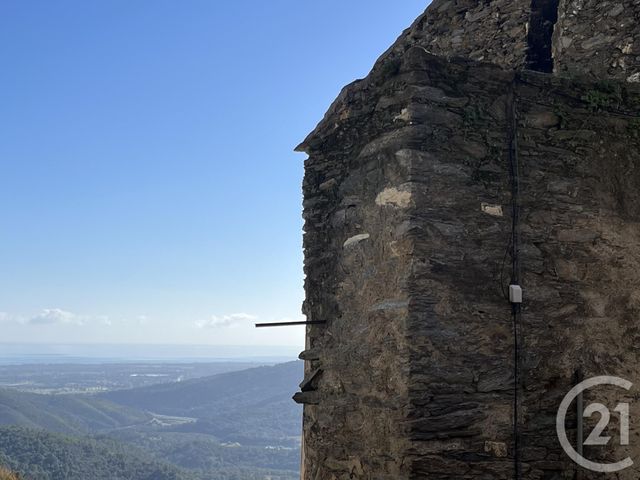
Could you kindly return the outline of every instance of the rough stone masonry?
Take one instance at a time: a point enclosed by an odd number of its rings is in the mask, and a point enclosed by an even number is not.
[[[318,126],[298,148],[306,153],[304,188],[306,300],[303,308],[308,320],[327,323],[307,326],[306,375],[294,400],[304,404],[303,480],[502,479],[585,479],[605,477],[579,469],[562,451],[555,432],[556,409],[580,373],[586,377],[609,374],[640,383],[640,0],[436,0],[377,62],[369,76],[346,87]],[[617,474],[618,480],[640,478],[640,422],[640,407],[631,403],[631,446],[610,445],[586,451],[592,460],[615,461],[628,454],[637,458],[637,465]],[[524,305],[514,313],[505,291],[515,278],[524,290]],[[604,389],[597,401],[618,398],[618,391]],[[570,438],[576,434],[575,414],[567,424]],[[607,434],[616,437],[613,421]]]

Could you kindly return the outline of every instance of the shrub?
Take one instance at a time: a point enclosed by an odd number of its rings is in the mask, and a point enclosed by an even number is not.
[[[21,480],[21,477],[18,475],[5,468],[0,466],[0,480]]]

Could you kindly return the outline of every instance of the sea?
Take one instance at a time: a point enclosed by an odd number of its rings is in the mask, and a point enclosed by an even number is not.
[[[171,345],[149,344],[40,344],[0,343],[0,365],[35,364],[94,364],[117,363],[204,363],[236,361],[241,362],[280,363],[295,360],[303,347],[289,346],[238,346],[216,345]]]

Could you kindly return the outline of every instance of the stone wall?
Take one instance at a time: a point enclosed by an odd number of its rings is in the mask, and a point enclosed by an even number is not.
[[[526,68],[541,71],[577,74],[581,75],[590,74],[600,79],[611,78],[640,82],[640,0],[634,0],[454,0],[435,0],[379,61],[377,67],[399,57],[409,48],[420,46],[437,55],[456,56],[489,62],[511,69]]]
[[[411,159],[416,207],[412,213],[411,239],[414,245],[411,271],[408,337],[411,343],[408,433],[413,445],[407,454],[411,465],[409,478],[513,478],[513,462],[509,457],[509,448],[512,444],[513,339],[510,309],[500,290],[510,277],[509,262],[504,263],[511,229],[509,172],[507,159],[509,143],[507,105],[514,74],[488,64],[471,67],[463,61],[448,63],[419,49],[412,49],[406,67],[412,71],[412,84],[426,92],[406,98],[408,110],[425,112],[410,120],[420,126],[421,143],[419,148],[405,147],[395,154]]]
[[[368,116],[356,111],[361,105],[351,104],[353,111],[340,113],[342,125],[329,142],[337,148],[321,146],[305,163],[304,195],[306,299],[303,310],[309,320],[328,321],[327,325],[309,326],[306,351],[300,357],[307,360],[306,378],[296,400],[307,404],[304,413],[305,435],[305,479],[331,478],[329,472],[344,478],[377,478],[381,480],[403,478],[406,472],[404,461],[408,440],[401,430],[406,404],[408,380],[408,359],[405,324],[408,310],[407,281],[411,246],[403,232],[407,221],[406,208],[411,201],[410,193],[400,181],[408,176],[407,166],[400,162],[388,162],[386,157],[378,155],[380,143],[384,143],[384,124],[394,131],[392,113],[386,110],[375,124],[368,124]],[[367,146],[367,138],[375,140]]]
[[[640,113],[640,89],[620,83],[576,81],[572,79],[525,75],[519,93],[518,109],[521,119],[519,147],[522,179],[522,243],[523,285],[527,292],[527,303],[522,317],[523,443],[525,458],[532,469],[531,478],[545,478],[542,472],[567,456],[560,450],[552,427],[560,401],[574,381],[573,372],[579,368],[587,378],[599,375],[613,375],[627,378],[637,384],[640,379],[638,372],[638,308],[636,304],[640,266],[640,207],[640,136],[638,132]],[[586,452],[592,459],[605,458],[609,462],[623,459],[628,453],[614,441],[611,452],[598,448]],[[619,479],[639,478],[637,466],[617,474]],[[637,459],[640,454],[640,444],[633,442],[631,455]],[[637,406],[632,403],[631,418],[638,418]],[[534,457],[536,452],[547,452],[545,461]],[[635,424],[632,435],[638,436],[640,427]],[[582,478],[602,478],[593,473]]]
[[[560,449],[555,434],[555,412],[579,368],[587,375],[617,374],[637,383],[638,343],[640,239],[640,89],[630,84],[507,71],[490,64],[436,56],[416,46],[397,56],[390,52],[369,77],[346,88],[314,132],[299,147],[308,153],[304,186],[306,300],[304,310],[309,320],[326,320],[328,324],[308,326],[307,374],[296,400],[304,404],[304,479],[511,479],[514,471],[514,332],[510,307],[503,294],[511,275],[510,241],[512,230],[511,134],[516,134],[521,193],[520,260],[526,300],[519,318],[518,407],[522,479],[572,479],[576,468]],[[619,479],[637,479],[639,470],[629,469]],[[602,454],[619,457],[620,449]]]
[[[527,47],[527,26],[531,10],[531,0],[494,0],[489,2],[476,0],[434,0],[429,7],[399,39],[380,61],[385,62],[390,57],[397,57],[411,47],[420,46],[437,55],[450,56],[460,56],[480,61],[486,61],[512,68],[517,68],[524,65]]]
[[[640,0],[560,0],[559,18],[554,36],[554,56],[556,60],[556,71],[574,73],[592,73],[596,77],[602,79],[610,77],[640,83]]]

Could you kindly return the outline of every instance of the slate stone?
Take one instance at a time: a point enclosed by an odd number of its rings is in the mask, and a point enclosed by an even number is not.
[[[307,328],[305,390],[294,397],[304,405],[303,480],[372,479],[489,480],[514,478],[514,392],[517,388],[522,480],[574,479],[575,467],[561,449],[555,433],[555,412],[580,368],[586,376],[617,373],[638,384],[639,336],[637,322],[640,261],[640,85],[626,81],[640,70],[639,37],[640,0],[560,0],[553,32],[527,34],[527,24],[541,16],[540,3],[527,0],[434,0],[429,8],[378,61],[369,76],[346,87],[299,149],[307,152],[304,183],[305,315],[329,320],[326,325]],[[525,295],[516,330],[505,290],[517,272]],[[542,66],[546,47],[554,72],[531,71],[533,48]],[[512,204],[519,205],[518,248],[514,250]],[[640,479],[640,466],[618,474],[621,480]],[[513,163],[517,159],[519,196],[513,199]],[[512,271],[512,256],[517,255],[519,270]],[[632,425],[632,439],[640,433],[640,425]],[[613,446],[604,454],[616,457]],[[640,458],[639,444],[631,450]]]

